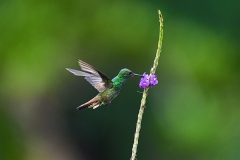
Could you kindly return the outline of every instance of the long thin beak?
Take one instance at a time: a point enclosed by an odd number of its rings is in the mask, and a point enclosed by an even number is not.
[[[143,75],[133,73],[133,76],[138,76],[142,77]]]

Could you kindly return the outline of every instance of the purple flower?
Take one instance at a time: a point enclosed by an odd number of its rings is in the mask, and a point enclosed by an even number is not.
[[[140,81],[139,86],[141,88],[147,88],[149,85],[149,78],[148,74],[144,73],[143,76]]]
[[[155,75],[153,75],[149,76],[148,74],[144,73],[143,76],[140,81],[139,86],[140,88],[144,88],[151,87],[157,84],[158,84],[157,76]]]
[[[152,75],[150,78],[150,82],[149,86],[153,86],[157,84],[158,84],[157,76],[156,75]]]

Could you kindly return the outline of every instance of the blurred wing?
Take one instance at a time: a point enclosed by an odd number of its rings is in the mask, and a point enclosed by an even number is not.
[[[112,82],[108,77],[92,66],[85,62],[81,60],[78,61],[81,68],[83,70],[91,73],[90,75],[92,76],[85,76],[85,79],[100,92],[102,92],[108,88],[112,87]],[[87,74],[88,74],[90,73],[85,73]],[[82,72],[84,73],[86,72]]]

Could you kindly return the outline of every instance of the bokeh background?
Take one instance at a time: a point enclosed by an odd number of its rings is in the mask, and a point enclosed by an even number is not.
[[[110,77],[115,77],[121,68],[128,68],[137,73],[149,72],[157,49],[159,26],[157,10],[161,8],[164,18],[164,35],[162,52],[157,71],[159,82],[157,86],[149,90],[146,109],[143,118],[137,156],[139,160],[240,160],[240,65],[239,44],[240,38],[239,1],[235,0],[226,1],[222,0],[170,0],[166,1],[142,0],[138,1],[56,0],[49,1],[43,0],[1,0],[0,5],[0,96],[0,160],[119,160],[130,159],[133,140],[139,107],[142,94],[136,91],[143,91],[138,86],[139,78],[133,78],[124,84],[119,96],[111,103],[110,107],[103,106],[95,110],[89,109],[77,111],[76,107],[85,102],[97,94],[96,90],[83,78],[75,76],[65,70],[66,67],[80,69],[77,63],[78,59],[88,62]]]

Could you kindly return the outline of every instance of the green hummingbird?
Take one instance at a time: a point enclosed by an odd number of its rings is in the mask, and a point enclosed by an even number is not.
[[[142,75],[133,73],[131,70],[125,68],[121,70],[117,76],[111,80],[104,74],[89,64],[81,60],[78,61],[78,62],[80,66],[83,71],[67,68],[65,69],[77,76],[84,76],[87,81],[96,89],[100,92],[94,97],[94,98],[76,108],[79,110],[86,108],[91,108],[95,109],[102,105],[106,105],[109,106],[111,102],[119,93],[123,83],[131,77],[136,76],[141,76],[142,78]],[[85,71],[87,72],[82,72]]]

